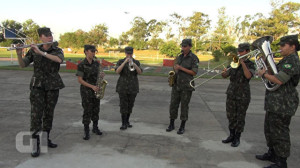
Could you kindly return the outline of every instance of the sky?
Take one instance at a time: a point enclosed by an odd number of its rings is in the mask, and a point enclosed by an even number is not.
[[[129,30],[134,17],[139,16],[143,18],[147,21],[154,19],[161,21],[171,19],[170,14],[175,12],[184,17],[192,16],[193,12],[201,12],[209,15],[209,19],[212,20],[212,27],[214,27],[217,21],[218,9],[222,7],[226,7],[225,14],[235,18],[248,14],[253,15],[260,12],[267,16],[271,12],[272,8],[270,4],[270,0],[146,0],[64,0],[1,0],[0,17],[0,22],[8,19],[10,20],[14,20],[21,23],[29,19],[31,19],[40,26],[49,26],[54,34],[54,38],[58,39],[60,34],[67,32],[73,32],[79,29],[86,31],[90,31],[94,25],[105,23],[108,28],[109,36],[118,38],[121,33]]]

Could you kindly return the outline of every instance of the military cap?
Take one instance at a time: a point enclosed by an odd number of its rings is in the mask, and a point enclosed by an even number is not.
[[[280,42],[276,44],[279,45],[283,45],[287,43],[291,45],[298,45],[299,43],[298,39],[298,35],[287,35],[289,36],[285,36],[280,38]]]
[[[181,45],[182,46],[192,46],[192,40],[190,39],[183,39]]]
[[[246,50],[250,50],[250,44],[248,43],[240,43],[238,46],[238,52],[242,52]]]
[[[94,45],[84,45],[84,52],[88,50],[94,51],[98,51]]]
[[[127,47],[125,47],[125,53],[129,54],[133,54],[133,48],[129,46]]]
[[[38,30],[37,30],[40,37],[43,33],[43,35],[48,35],[53,33],[51,32],[50,28],[46,27],[41,27],[43,28],[38,28]]]

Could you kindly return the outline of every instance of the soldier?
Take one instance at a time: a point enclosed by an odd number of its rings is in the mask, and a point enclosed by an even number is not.
[[[230,76],[230,83],[228,87],[226,92],[227,96],[226,103],[226,107],[227,117],[229,122],[229,126],[230,135],[224,140],[221,141],[224,143],[231,143],[231,147],[237,147],[240,143],[240,136],[244,129],[245,123],[246,112],[248,108],[251,98],[250,87],[249,83],[252,77],[255,72],[255,67],[253,62],[248,59],[242,58],[243,59],[239,59],[239,63],[243,66],[233,67],[229,68],[231,69],[224,68],[224,70],[221,77],[226,78]],[[242,56],[250,52],[250,43],[241,43],[238,47],[238,56]]]
[[[100,99],[96,98],[95,92],[99,91],[100,88],[96,85],[98,75],[99,71],[99,66],[101,66],[96,60],[95,54],[98,50],[92,45],[84,45],[84,52],[86,57],[79,65],[78,63],[78,67],[76,75],[78,77],[78,81],[81,85],[80,88],[80,92],[82,100],[82,106],[84,110],[83,113],[82,122],[84,126],[84,134],[83,139],[87,141],[90,137],[89,130],[89,125],[92,119],[93,123],[93,127],[92,132],[96,134],[97,135],[102,135],[102,132],[99,130],[98,125],[100,106]],[[105,75],[105,73],[101,71],[100,76],[102,79]]]
[[[264,126],[264,130],[265,136],[267,143],[268,148],[269,148],[268,152],[262,155],[256,155],[256,158],[260,160],[267,160],[275,163],[265,168],[286,168],[287,164],[286,160],[290,153],[290,148],[291,144],[290,142],[289,127],[291,120],[292,116],[294,116],[298,106],[299,102],[298,93],[296,88],[298,84],[300,76],[300,68],[299,57],[296,51],[299,51],[300,48],[298,39],[298,35],[289,35],[281,38],[279,43],[281,52],[281,56],[284,58],[278,62],[277,66],[278,74],[273,74],[268,71],[264,69],[258,71],[259,76],[261,76],[271,82],[281,85],[277,90],[273,91],[266,90],[265,97],[265,104],[264,108],[266,112]]]
[[[172,86],[171,99],[169,110],[170,116],[170,123],[166,131],[169,132],[175,129],[174,123],[178,116],[178,112],[179,104],[181,104],[181,116],[180,114],[181,124],[179,129],[176,134],[183,134],[185,130],[185,124],[188,119],[188,114],[189,104],[192,94],[195,89],[190,86],[190,82],[197,73],[198,69],[199,60],[197,56],[191,52],[192,44],[192,39],[183,39],[181,45],[182,53],[177,57],[174,64],[174,69],[176,74],[174,85]]]
[[[30,84],[31,121],[31,125],[30,129],[34,143],[32,154],[31,152],[32,157],[38,157],[40,153],[40,139],[38,133],[42,130],[47,132],[47,137],[48,147],[52,148],[56,148],[57,144],[52,143],[49,136],[52,126],[54,111],[59,95],[59,89],[65,88],[63,82],[59,74],[60,64],[64,59],[64,54],[62,49],[58,48],[56,43],[52,43],[50,44],[46,44],[39,46],[32,44],[30,49],[27,53],[23,59],[22,56],[22,49],[17,49],[18,60],[20,67],[24,68],[33,62],[34,72]],[[53,42],[53,37],[50,28],[44,27],[38,29],[38,33],[40,40],[44,43]]]
[[[117,63],[115,71],[116,71],[116,73],[120,75],[119,79],[118,80],[116,88],[116,92],[118,92],[120,101],[120,111],[122,120],[122,124],[120,128],[122,130],[129,128],[133,127],[132,126],[129,121],[130,115],[131,115],[134,104],[135,99],[139,90],[139,86],[138,79],[137,75],[142,73],[142,70],[140,66],[140,62],[139,61],[132,58],[133,52],[133,48],[131,47],[126,47],[125,50],[126,57],[124,59],[120,59]]]

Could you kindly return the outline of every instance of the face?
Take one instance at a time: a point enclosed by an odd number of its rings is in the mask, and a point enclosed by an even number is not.
[[[40,36],[40,40],[44,43],[49,42],[53,42],[53,38],[52,33],[47,33],[49,34],[43,34]]]
[[[192,46],[186,45],[182,45],[181,48],[184,53],[188,53],[190,51],[191,47]]]
[[[246,50],[242,51],[238,51],[238,55],[242,56],[248,53],[248,51]]]
[[[90,59],[93,59],[95,57],[96,51],[94,50],[87,50],[86,52],[85,50],[86,57]]]
[[[280,45],[280,48],[281,52],[280,52],[282,56],[287,56],[295,52],[295,45],[283,44],[284,45]]]
[[[134,54],[124,53],[126,54],[126,58],[132,58],[132,55]]]

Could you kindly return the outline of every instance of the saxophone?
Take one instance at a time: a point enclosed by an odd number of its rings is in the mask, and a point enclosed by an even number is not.
[[[102,99],[104,96],[105,89],[107,84],[109,83],[100,76],[101,72],[103,72],[102,65],[101,67],[102,63],[102,60],[100,60],[100,62],[98,72],[96,85],[99,89],[96,93],[95,91],[95,95],[97,99]]]
[[[174,85],[175,81],[175,71],[170,71],[168,77],[169,86],[172,87]]]
[[[174,69],[173,71],[169,71],[168,78],[169,86],[172,87],[174,86],[176,79],[176,73]],[[174,61],[174,65],[178,63],[176,62],[179,60],[177,60],[179,56],[182,52],[181,50],[180,54],[177,55]]]

